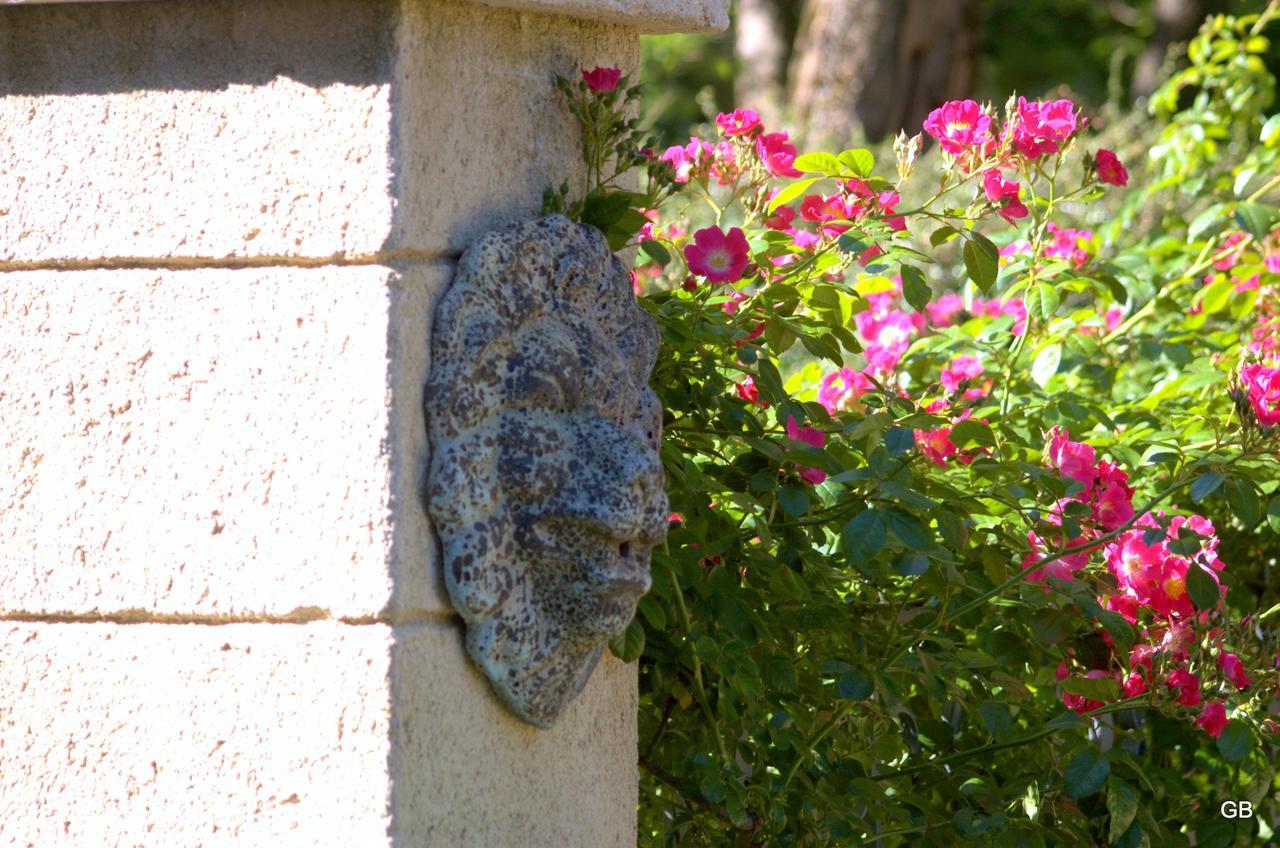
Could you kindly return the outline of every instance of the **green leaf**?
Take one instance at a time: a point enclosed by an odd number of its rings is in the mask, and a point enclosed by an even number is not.
[[[671,256],[666,247],[656,240],[646,239],[640,243],[640,250],[648,256],[661,267],[667,265],[671,260]]]
[[[837,679],[835,688],[837,696],[844,699],[856,701],[862,701],[870,697],[874,690],[874,685],[872,679],[864,673],[855,669],[844,672]]]
[[[808,512],[810,504],[809,496],[803,489],[793,486],[784,486],[778,494],[779,502],[786,514],[794,518],[799,518]]]
[[[1185,584],[1190,599],[1197,609],[1202,611],[1216,609],[1220,598],[1220,588],[1217,582],[1196,562],[1192,562],[1187,571]]]
[[[1270,501],[1267,512],[1267,519],[1269,524],[1274,532],[1280,533],[1280,495]]]
[[[941,227],[930,235],[930,243],[932,247],[936,248],[950,240],[959,234],[959,231],[953,227],[947,225]]]
[[[1229,215],[1227,208],[1224,204],[1214,204],[1199,215],[1189,224],[1187,232],[1187,241],[1194,241],[1204,236],[1219,231]]]
[[[914,431],[906,427],[893,427],[886,431],[884,439],[886,448],[892,456],[899,456],[906,453],[915,447]]]
[[[1040,283],[1030,290],[1026,298],[1026,307],[1030,315],[1044,322],[1051,320],[1056,313],[1061,303],[1060,295],[1055,287],[1046,283]]]
[[[966,419],[955,424],[952,428],[949,438],[958,447],[966,447],[972,445],[978,445],[989,447],[995,447],[995,438],[990,426],[982,422],[971,419]]]
[[[998,276],[998,268],[999,254],[998,249],[988,238],[977,232],[970,232],[963,249],[963,258],[968,276],[985,295],[995,283]]]
[[[781,377],[773,363],[768,359],[762,358],[757,362],[756,373],[756,380],[764,395],[765,399],[774,404],[782,404],[788,397],[783,387]]]
[[[1137,638],[1135,630],[1120,614],[1113,611],[1103,610],[1097,614],[1098,619],[1116,643],[1126,651],[1133,645]]]
[[[1239,519],[1246,529],[1252,529],[1262,518],[1262,502],[1252,481],[1244,478],[1233,477],[1227,481],[1226,495],[1228,502],[1235,516]]]
[[[1259,240],[1265,238],[1274,224],[1280,216],[1280,211],[1272,207],[1257,203],[1242,203],[1237,205],[1235,213],[1235,220],[1239,226]]]
[[[883,548],[887,541],[887,523],[883,514],[873,507],[865,510],[846,523],[842,533],[843,544],[846,556],[855,561],[863,561],[871,559]]]
[[[979,705],[978,711],[984,727],[990,735],[997,738],[1013,728],[1013,720],[1008,705],[1000,701],[988,700]]]
[[[814,152],[800,155],[794,160],[794,167],[798,170],[808,173],[820,174],[826,176],[833,176],[839,173],[841,169],[841,163],[835,155],[823,152]]]
[[[1115,843],[1126,833],[1137,814],[1139,805],[1136,790],[1122,779],[1112,776],[1108,782],[1106,804],[1110,816],[1109,841]]]
[[[1280,113],[1273,115],[1264,123],[1260,136],[1260,140],[1265,146],[1270,147],[1280,144]]]
[[[645,643],[644,627],[638,619],[633,619],[624,632],[610,640],[609,645],[610,650],[617,658],[626,663],[636,661],[643,651]]]
[[[1096,701],[1112,701],[1117,699],[1119,694],[1119,685],[1115,679],[1108,677],[1098,678],[1076,677],[1067,677],[1059,683],[1065,691]]]
[[[667,616],[662,604],[653,592],[642,597],[638,605],[638,609],[650,626],[657,630],[664,630],[667,623]]]
[[[768,207],[770,212],[801,197],[820,178],[806,178],[790,184],[779,191],[770,202]]]
[[[1225,477],[1221,473],[1213,471],[1207,471],[1198,476],[1191,486],[1189,492],[1192,501],[1198,503],[1214,492],[1223,484]]]
[[[1110,774],[1110,764],[1106,756],[1091,747],[1079,751],[1072,759],[1065,769],[1064,780],[1067,793],[1071,798],[1078,800],[1089,796],[1099,791],[1106,782]]]
[[[1193,304],[1198,304],[1204,314],[1215,314],[1225,308],[1230,301],[1231,297],[1235,290],[1236,282],[1228,278],[1224,278],[1200,289],[1193,298]]]
[[[922,521],[913,515],[895,507],[889,507],[884,510],[885,519],[889,528],[902,543],[915,550],[928,550],[932,545],[931,535]]]
[[[914,266],[903,264],[900,267],[904,296],[909,305],[917,312],[923,312],[930,301],[931,291],[925,279],[922,271]]]
[[[1253,745],[1253,735],[1246,723],[1240,720],[1229,721],[1216,742],[1217,749],[1228,762],[1236,762],[1246,758]]]
[[[1054,343],[1043,348],[1037,355],[1031,366],[1031,377],[1042,389],[1057,372],[1061,361],[1062,345],[1058,343]]]
[[[870,175],[874,167],[875,162],[874,155],[867,149],[849,149],[839,154],[838,160],[846,171],[860,177],[866,177]]]
[[[699,782],[699,791],[705,800],[713,804],[717,804],[725,800],[729,792],[727,783],[718,775],[708,775]]]

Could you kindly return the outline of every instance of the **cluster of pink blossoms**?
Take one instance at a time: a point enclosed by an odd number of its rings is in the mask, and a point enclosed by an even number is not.
[[[722,185],[730,185],[755,164],[749,160],[752,156],[769,176],[794,178],[803,175],[793,165],[799,151],[785,132],[766,133],[758,112],[744,109],[718,115],[716,124],[724,139],[714,144],[692,136],[687,144],[668,147],[659,158],[673,169],[675,182],[704,181],[711,179]]]
[[[1017,170],[1042,157],[1059,153],[1086,123],[1071,100],[1029,101],[1020,97],[1001,129],[986,108],[972,100],[949,101],[931,112],[922,126],[965,173],[981,172],[983,194],[992,207],[1011,225],[1029,214],[1020,197],[1021,184],[1005,176],[1004,170]],[[1120,186],[1127,185],[1128,173],[1113,151],[1099,150],[1089,162],[1100,182]]]
[[[1192,708],[1201,705],[1202,681],[1188,666],[1192,647],[1200,641],[1199,626],[1207,622],[1216,611],[1195,609],[1186,586],[1190,569],[1200,569],[1224,591],[1217,576],[1224,566],[1217,555],[1218,542],[1213,524],[1201,515],[1167,517],[1163,512],[1145,513],[1134,520],[1133,494],[1124,470],[1098,457],[1092,445],[1071,440],[1066,432],[1056,427],[1048,433],[1043,461],[1063,478],[1076,484],[1073,494],[1060,500],[1044,523],[1059,529],[1050,540],[1033,531],[1028,534],[1031,550],[1023,560],[1023,569],[1031,568],[1052,550],[1080,549],[1050,561],[1027,576],[1030,581],[1044,581],[1050,577],[1067,582],[1088,565],[1091,552],[1101,550],[1117,588],[1100,599],[1104,607],[1119,614],[1131,624],[1146,623],[1123,665],[1115,655],[1108,657],[1104,667],[1084,670],[1085,679],[1113,678],[1126,698],[1145,693],[1159,680],[1179,705]],[[1240,690],[1252,685],[1237,654],[1223,651],[1219,644],[1217,666],[1222,680]],[[1216,699],[1204,705],[1195,724],[1216,737],[1228,722],[1224,704]],[[1064,690],[1061,696],[1066,707],[1085,714],[1105,704]],[[1058,668],[1058,680],[1066,680],[1074,674],[1065,660]],[[1105,537],[1127,526],[1118,536]],[[1107,643],[1113,645],[1110,635],[1104,632]]]
[[[1270,429],[1280,424],[1280,280],[1274,278],[1280,275],[1280,229],[1276,229],[1258,246],[1261,254],[1261,269],[1244,279],[1231,275],[1235,292],[1257,291],[1254,318],[1247,345],[1249,361],[1240,369],[1237,394],[1243,413],[1245,407],[1251,410],[1253,419],[1261,428]],[[1244,232],[1235,232],[1228,237],[1220,249],[1223,254],[1213,265],[1216,272],[1231,272],[1239,266],[1249,243]],[[1204,278],[1206,286],[1220,279],[1215,273]]]
[[[1061,227],[1051,221],[1047,225],[1047,231],[1053,238],[1043,247],[1045,258],[1066,260],[1075,268],[1080,268],[1087,264],[1094,256],[1091,252],[1094,233],[1090,230]],[[1030,243],[1025,241],[1016,241],[999,250],[1001,257],[1020,255],[1029,255],[1032,251]]]
[[[864,355],[870,372],[884,377],[892,374],[909,347],[914,336],[925,327],[925,316],[919,313],[910,313],[897,307],[895,303],[901,292],[900,282],[896,282],[894,289],[866,296],[870,308],[854,315],[857,331],[864,345]]]

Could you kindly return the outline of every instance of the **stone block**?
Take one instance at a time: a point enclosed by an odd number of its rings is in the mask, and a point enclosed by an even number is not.
[[[547,14],[565,15],[614,23],[621,23],[636,28],[643,33],[701,32],[723,31],[728,27],[728,0],[474,0],[489,5]]]
[[[388,846],[390,784],[387,774],[391,708],[388,663],[393,634],[384,626],[355,627],[336,624],[211,626],[42,624],[0,623],[0,681],[3,685],[3,708],[0,712],[0,843],[18,846],[119,846]]]
[[[0,121],[8,133],[0,158],[0,261],[45,263],[137,257],[190,259],[271,256],[367,256],[388,250],[401,259],[455,254],[492,225],[537,215],[545,187],[580,180],[580,139],[553,76],[600,64],[638,67],[636,30],[627,26],[443,0],[170,0],[156,3],[108,3],[0,8],[0,41],[14,47],[0,54]]]
[[[492,227],[533,217],[540,213],[543,190],[566,181],[580,186],[583,167],[579,129],[554,81],[556,73],[576,79],[580,67],[620,66],[633,75],[640,61],[636,31],[625,26],[491,8],[454,0],[403,0],[403,15],[397,31],[397,56],[393,97],[397,197],[399,201],[392,243],[457,254]]]
[[[392,34],[395,6],[391,0],[186,0],[177,2],[0,7],[0,125],[5,126],[5,143],[0,150],[0,260],[42,261],[71,258],[361,254],[384,247],[393,215],[390,165]]]
[[[514,718],[493,696],[486,681],[465,657],[460,625],[432,624],[398,627],[391,666],[393,704],[391,746],[393,842],[398,846],[484,846],[488,848],[529,848],[536,845],[562,848],[634,848],[635,838],[637,730],[636,665],[625,665],[606,655],[585,688],[551,730],[539,730]]]
[[[40,613],[190,613],[213,616],[285,615],[300,609],[336,616],[370,616],[394,609],[449,609],[429,567],[435,548],[419,496],[427,456],[422,414],[430,304],[452,269],[442,262],[393,270],[383,267],[245,270],[33,272],[0,275],[0,514],[0,610]]]
[[[555,730],[541,731],[515,720],[496,702],[480,674],[465,660],[457,625],[240,624],[219,626],[148,624],[61,624],[0,622],[4,709],[0,713],[0,820],[5,844],[55,846],[412,846],[627,848],[634,845],[636,732],[635,669],[607,658]]]

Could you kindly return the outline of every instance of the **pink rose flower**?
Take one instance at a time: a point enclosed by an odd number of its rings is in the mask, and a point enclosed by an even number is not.
[[[750,136],[761,128],[761,117],[757,111],[746,109],[741,109],[728,113],[720,113],[716,119],[717,126],[726,137]]]
[[[821,448],[825,443],[825,434],[821,431],[811,427],[799,425],[794,416],[788,416],[786,424],[786,434],[789,439],[815,447]],[[798,466],[797,470],[802,479],[811,484],[816,485],[826,480],[826,474],[821,469],[805,466]]]
[[[825,472],[820,469],[806,466],[800,466],[796,469],[801,478],[812,485],[816,485],[824,482],[827,476]]]
[[[1166,679],[1166,684],[1170,691],[1176,693],[1178,702],[1187,707],[1193,707],[1200,703],[1200,682],[1198,677],[1184,668],[1177,668]]]
[[[1215,700],[1205,704],[1195,722],[1196,726],[1202,729],[1213,738],[1219,738],[1229,722],[1226,713],[1225,706],[1222,701]]]
[[[1070,261],[1073,266],[1080,267],[1086,264],[1091,257],[1084,245],[1091,241],[1095,234],[1091,231],[1060,227],[1051,222],[1047,226],[1048,232],[1052,234],[1054,238],[1045,248],[1045,256],[1052,258],[1061,258]]]
[[[733,291],[722,305],[722,310],[729,315],[733,315],[737,313],[741,303],[747,299],[748,295],[741,291]]]
[[[996,207],[1002,217],[1010,224],[1014,224],[1016,219],[1025,218],[1028,214],[1028,209],[1019,199],[1020,183],[1005,179],[998,169],[992,169],[985,172],[983,185],[987,199]]]
[[[1099,149],[1094,160],[1098,178],[1103,183],[1116,186],[1126,186],[1129,178],[1128,172],[1114,152],[1106,149]]]
[[[914,324],[911,316],[901,310],[893,310],[879,317],[872,311],[859,312],[854,315],[859,334],[865,342],[864,355],[869,365],[878,373],[886,374],[892,372],[909,347]]]
[[[748,376],[742,382],[735,385],[735,389],[738,396],[750,404],[765,408],[769,405],[767,401],[763,401],[759,395],[759,390],[752,377]]]
[[[622,73],[619,68],[611,68],[597,67],[590,71],[582,70],[582,77],[592,91],[598,93],[606,93],[614,91],[617,87],[620,81]]]
[[[797,213],[793,208],[786,206],[781,206],[768,218],[764,222],[766,227],[777,230],[782,231],[788,230],[792,225]]]
[[[690,179],[707,173],[714,158],[714,150],[710,144],[695,137],[691,137],[690,142],[685,146],[677,145],[669,147],[658,159],[671,166],[674,172],[674,180],[678,183],[687,183]]]
[[[696,231],[693,244],[685,246],[684,254],[690,271],[705,277],[708,282],[730,282],[740,279],[748,263],[749,257],[749,247],[743,231],[735,226],[727,234],[715,226]]]
[[[1224,653],[1219,656],[1219,667],[1228,681],[1239,690],[1249,687],[1252,683],[1245,670],[1244,665],[1238,656],[1233,653]]]
[[[1122,685],[1123,693],[1126,698],[1131,698],[1141,694],[1147,691],[1147,682],[1141,673],[1135,671],[1130,673],[1125,679]]]
[[[819,233],[807,230],[793,229],[791,232],[793,245],[802,250],[807,250],[821,243],[822,237]]]
[[[1115,331],[1121,324],[1125,316],[1124,310],[1120,306],[1114,305],[1108,308],[1104,315],[1105,327],[1108,333]]]
[[[953,359],[950,364],[942,370],[940,379],[942,385],[947,392],[953,394],[958,391],[963,383],[981,377],[984,372],[983,362],[980,357],[969,355],[961,355]]]
[[[1271,427],[1280,424],[1280,369],[1268,367],[1257,362],[1243,367],[1240,376],[1242,386],[1246,392],[1258,423],[1264,427]]]
[[[940,107],[933,110],[923,124],[924,130],[938,141],[942,149],[956,157],[974,152],[993,140],[990,130],[991,121],[976,101],[971,100],[948,101]]]
[[[1214,270],[1224,271],[1229,270],[1237,264],[1244,248],[1240,245],[1246,239],[1246,234],[1240,230],[1229,236],[1222,245],[1215,249],[1214,256],[1225,251],[1230,251],[1213,263]]]
[[[719,185],[725,186],[730,185],[736,180],[740,173],[735,151],[731,142],[718,142],[713,148],[713,156],[709,173]]]
[[[862,373],[847,366],[824,376],[818,391],[818,400],[831,414],[856,408],[858,404],[858,398],[867,392],[874,390],[874,384]]]
[[[1047,563],[1041,568],[1029,573],[1026,579],[1031,582],[1042,582],[1051,577],[1059,580],[1070,581],[1074,579],[1074,574],[1088,566],[1089,554],[1086,550],[1057,558]],[[1027,536],[1030,549],[1021,562],[1021,566],[1024,570],[1046,556],[1050,551],[1059,549],[1057,543],[1050,545],[1033,531],[1029,531]],[[1075,538],[1066,543],[1065,547],[1078,547],[1086,541],[1081,538]],[[1060,517],[1051,514],[1049,523],[1061,525]]]
[[[944,426],[929,430],[914,430],[915,442],[922,455],[937,466],[945,468],[950,458],[957,456],[960,452],[958,447],[950,440],[949,436],[952,428]]]
[[[762,135],[758,138],[756,144],[757,153],[769,173],[776,177],[799,177],[803,174],[793,166],[798,153],[796,146],[790,143],[787,132],[776,132]]]
[[[825,443],[825,433],[815,428],[800,425],[793,416],[788,416],[786,424],[786,434],[789,439],[816,447],[822,447]]]
[[[950,326],[954,320],[964,309],[964,301],[956,292],[946,292],[935,301],[931,301],[926,307],[929,323],[937,327]]]
[[[1062,477],[1080,482],[1084,487],[1082,495],[1086,497],[1092,494],[1097,468],[1096,453],[1091,445],[1070,441],[1068,432],[1055,426],[1048,434],[1049,440],[1045,448],[1045,456],[1049,465],[1057,469]]]
[[[1061,145],[1075,133],[1079,124],[1079,116],[1074,104],[1070,100],[1062,99],[1047,102],[1039,101],[1030,102],[1019,96],[1017,117],[1014,132],[1014,144],[1017,150],[1028,158],[1036,158],[1047,154],[1056,153],[1061,149]]]
[[[1086,698],[1085,696],[1076,695],[1064,690],[1061,693],[1061,699],[1066,707],[1080,714],[1084,714],[1105,706],[1103,702]],[[1104,669],[1093,669],[1084,675],[1085,679],[1104,679],[1112,676]],[[1065,679],[1060,673],[1059,680]]]

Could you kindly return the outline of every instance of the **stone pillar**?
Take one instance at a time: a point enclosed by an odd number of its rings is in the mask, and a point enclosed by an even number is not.
[[[724,27],[726,0],[191,0],[42,5],[0,7],[0,762],[0,834],[13,845],[546,846],[626,846],[635,844],[635,669],[607,659],[555,729],[541,732],[510,717],[463,655],[460,625],[434,569],[438,551],[421,502],[427,451],[422,410],[432,307],[464,246],[489,228],[537,214],[544,187],[580,177],[578,135],[552,78],[601,63],[636,71],[639,32]]]

